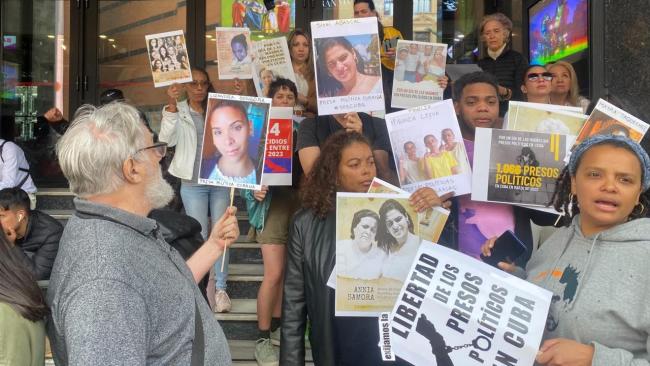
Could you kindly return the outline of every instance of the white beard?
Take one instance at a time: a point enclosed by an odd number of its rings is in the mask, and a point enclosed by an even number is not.
[[[156,172],[151,172],[152,178],[153,180],[147,186],[145,190],[145,198],[149,203],[152,209],[158,209],[166,206],[174,197],[175,193],[171,185],[162,177],[163,176],[159,165]]]

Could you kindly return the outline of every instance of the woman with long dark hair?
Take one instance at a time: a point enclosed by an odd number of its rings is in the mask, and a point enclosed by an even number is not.
[[[311,51],[311,43],[309,34],[299,29],[295,29],[288,37],[288,43],[291,60],[296,79],[296,85],[298,92],[296,105],[294,109],[299,116],[311,117],[315,116],[317,112],[315,79]]]
[[[4,232],[0,231],[0,331],[4,335],[0,335],[0,364],[14,366],[44,365],[45,343],[45,333],[44,318],[49,312],[42,293],[30,271],[24,266],[22,261],[16,256],[14,244],[10,242]]]
[[[377,349],[379,338],[376,318],[334,317],[334,291],[327,287],[326,283],[334,267],[336,247],[336,216],[335,198],[337,192],[366,192],[376,174],[373,153],[369,142],[361,133],[340,131],[327,138],[320,155],[309,174],[301,192],[302,208],[293,218],[287,252],[283,305],[280,364],[284,366],[304,365],[304,335],[308,316],[312,324],[309,336],[315,365],[338,365],[373,366],[382,364],[380,353]],[[410,196],[409,200],[415,211],[421,212],[436,205],[442,204],[431,188],[421,188]]]
[[[192,81],[181,85],[175,84],[167,89],[168,101],[162,112],[161,129],[159,135],[159,140],[165,142],[170,146],[176,146],[175,154],[169,168],[169,173],[181,179],[181,197],[187,214],[201,223],[203,238],[207,240],[211,226],[208,217],[215,219],[222,216],[229,204],[229,188],[203,185],[197,185],[203,140],[205,117],[209,92],[215,92],[206,70],[196,67],[191,67]],[[226,264],[221,272],[221,260],[216,261],[219,265],[215,266],[216,280],[216,289],[214,309],[217,312],[228,312],[231,308],[231,302],[225,290],[228,272],[228,254],[226,253]],[[187,99],[181,100],[184,91],[187,95]]]

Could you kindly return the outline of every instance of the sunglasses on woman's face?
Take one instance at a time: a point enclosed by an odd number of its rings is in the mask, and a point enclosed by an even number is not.
[[[553,79],[553,74],[549,72],[545,72],[541,73],[531,73],[526,76],[529,81],[536,82],[541,80],[550,81]]]

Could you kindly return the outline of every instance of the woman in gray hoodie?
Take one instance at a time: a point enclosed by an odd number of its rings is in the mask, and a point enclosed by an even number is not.
[[[556,231],[531,258],[524,271],[507,263],[499,263],[502,269],[525,276],[529,281],[553,292],[543,342],[536,360],[540,365],[592,365],[597,366],[650,365],[650,292],[650,219],[644,218],[650,205],[645,194],[650,186],[650,157],[636,142],[624,137],[608,135],[596,135],[582,142],[573,153],[568,165],[560,176],[553,200],[554,207],[565,214],[566,226]],[[482,252],[488,254],[492,245],[485,245]]]

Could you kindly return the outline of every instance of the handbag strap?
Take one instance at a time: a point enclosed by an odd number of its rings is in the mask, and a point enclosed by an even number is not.
[[[190,366],[204,366],[204,348],[205,350],[203,327],[201,319],[199,310],[198,303],[195,296],[195,331],[194,340],[192,348],[191,361]]]

